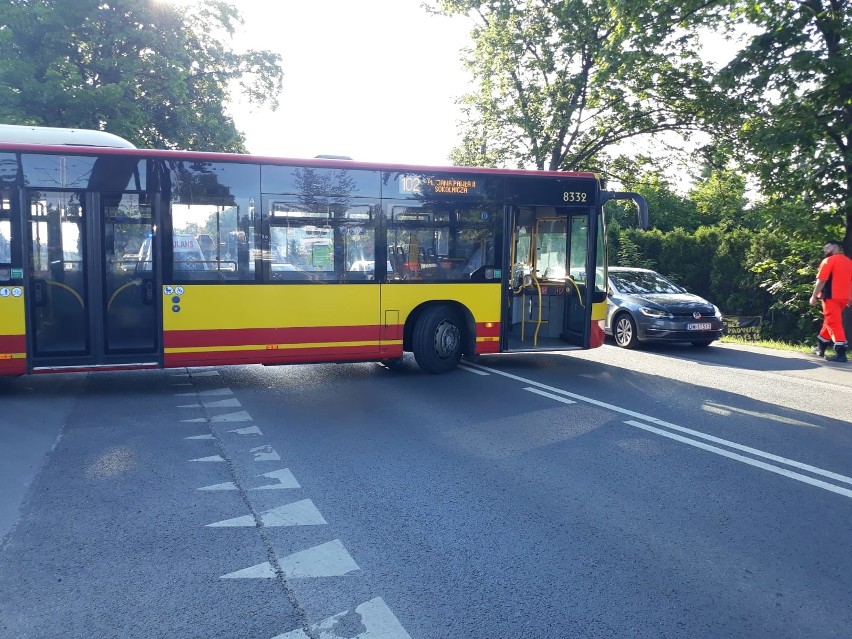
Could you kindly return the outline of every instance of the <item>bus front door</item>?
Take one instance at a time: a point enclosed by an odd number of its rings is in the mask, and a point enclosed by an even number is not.
[[[150,197],[142,193],[103,193],[65,190],[61,191],[39,190],[28,192],[29,349],[32,369],[119,367],[123,365],[155,364],[158,360],[159,340],[155,289],[156,263],[141,258],[141,245],[155,231]]]
[[[586,347],[588,316],[585,299],[588,229],[588,213],[565,207],[516,207],[512,213],[511,273],[507,292],[506,351],[561,350]]]

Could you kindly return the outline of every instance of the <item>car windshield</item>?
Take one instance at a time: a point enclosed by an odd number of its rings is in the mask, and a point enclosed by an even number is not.
[[[648,271],[614,272],[610,271],[610,277],[617,290],[623,293],[630,294],[672,294],[683,293],[682,289],[656,272]]]

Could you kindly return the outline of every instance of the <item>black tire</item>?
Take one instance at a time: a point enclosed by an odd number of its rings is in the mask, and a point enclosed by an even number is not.
[[[614,340],[617,346],[627,349],[635,348],[638,344],[637,329],[636,324],[632,317],[627,313],[620,313],[614,320],[612,331]]]
[[[701,348],[704,348],[709,346],[716,340],[695,340],[691,342],[693,346]]]
[[[412,334],[412,349],[416,360],[421,369],[429,373],[443,373],[454,369],[460,360],[462,352],[463,334],[461,322],[457,314],[447,306],[434,306],[425,310],[418,319]]]

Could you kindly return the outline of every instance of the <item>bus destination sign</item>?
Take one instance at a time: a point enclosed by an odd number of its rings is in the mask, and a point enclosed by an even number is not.
[[[399,191],[400,195],[437,196],[476,196],[481,195],[481,181],[477,179],[468,177],[443,177],[416,175],[400,175],[399,180]]]

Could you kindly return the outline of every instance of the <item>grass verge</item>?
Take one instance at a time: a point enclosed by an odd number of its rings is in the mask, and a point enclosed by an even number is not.
[[[805,344],[796,344],[774,340],[747,340],[735,337],[724,336],[720,341],[729,344],[739,344],[764,347],[772,349],[805,353],[811,353],[812,346]]]

